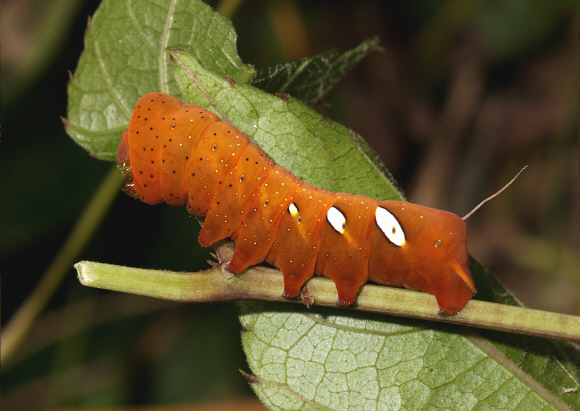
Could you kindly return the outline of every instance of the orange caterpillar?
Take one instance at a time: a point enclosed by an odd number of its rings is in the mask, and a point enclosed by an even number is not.
[[[216,115],[199,106],[181,103],[178,99],[164,93],[152,93],[141,98],[136,105],[129,126],[118,148],[118,162],[126,168],[130,166],[132,178],[124,187],[127,193],[149,204],[156,204],[164,201],[172,205],[186,206],[191,214],[206,218],[198,240],[205,248],[226,237],[236,241],[236,249],[229,267],[233,273],[239,274],[248,267],[265,261],[278,267],[284,275],[284,294],[290,298],[297,297],[304,283],[315,274],[332,278],[337,288],[339,305],[354,304],[359,287],[368,281],[386,285],[424,291],[435,295],[441,312],[454,315],[465,306],[476,290],[468,269],[467,230],[465,222],[455,214],[404,202],[384,201],[342,193],[332,193],[302,182],[283,167],[277,165],[255,144],[232,125],[221,121]]]

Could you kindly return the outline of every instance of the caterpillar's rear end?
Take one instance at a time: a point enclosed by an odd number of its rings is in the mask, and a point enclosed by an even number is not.
[[[154,92],[141,98],[135,107],[128,129],[119,145],[118,160],[124,170],[130,170],[125,192],[151,205],[164,201],[173,205],[186,206],[190,213],[206,218],[199,239],[203,247],[225,238],[236,240],[236,249],[229,269],[238,275],[249,266],[267,261],[279,267],[283,274],[285,294],[291,298],[298,296],[303,285],[314,274],[330,277],[336,284],[339,304],[352,305],[361,285],[369,280],[385,285],[402,286],[435,294],[442,313],[454,314],[463,308],[476,290],[467,267],[466,224],[454,214],[406,203],[390,201],[380,202],[369,198],[324,191],[302,182],[281,166],[277,165],[241,132],[202,107],[183,104],[172,96]]]

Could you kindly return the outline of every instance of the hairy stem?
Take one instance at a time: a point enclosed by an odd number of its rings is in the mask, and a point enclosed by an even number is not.
[[[138,269],[84,261],[75,265],[81,283],[88,286],[126,292],[182,302],[216,302],[245,299],[250,299],[285,302],[301,302],[288,300],[283,297],[283,276],[279,271],[264,267],[254,267],[236,277],[224,269],[225,263],[210,269],[192,273],[184,273]],[[508,305],[473,300],[458,314],[451,316],[440,316],[435,298],[429,294],[396,288],[366,284],[362,287],[355,307],[346,309],[381,313],[390,315],[409,317],[550,338],[574,341],[580,340],[580,317]],[[307,289],[314,298],[314,305],[336,307],[337,294],[333,282],[326,278],[314,277],[307,284]],[[224,256],[231,252],[231,244],[222,244],[218,249],[218,255]]]

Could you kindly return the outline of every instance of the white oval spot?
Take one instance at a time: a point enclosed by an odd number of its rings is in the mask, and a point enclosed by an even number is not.
[[[397,246],[403,246],[406,241],[404,232],[396,217],[387,210],[381,207],[377,207],[376,213],[375,215],[377,224],[381,230],[385,235],[390,242]]]
[[[291,216],[294,218],[298,215],[299,212],[298,209],[294,203],[291,203],[289,206],[288,210]]]
[[[342,212],[340,212],[336,207],[331,207],[327,213],[327,220],[336,231],[342,234],[345,232],[346,221],[345,217]]]

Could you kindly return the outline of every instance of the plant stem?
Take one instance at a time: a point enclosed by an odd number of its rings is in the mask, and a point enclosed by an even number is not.
[[[5,361],[9,359],[29,330],[33,322],[48,302],[71,266],[73,262],[89,240],[119,191],[122,180],[115,164],[111,169],[84,210],[67,239],[36,287],[14,314],[10,321],[4,328],[1,333],[0,362],[4,365]]]
[[[84,261],[75,265],[81,283],[88,286],[132,293],[182,302],[216,302],[243,299],[250,299],[285,302],[301,302],[296,300],[289,300],[283,297],[283,276],[279,271],[263,267],[252,267],[239,276],[234,276],[223,269],[223,264],[214,268],[194,273],[184,273],[138,269]],[[362,287],[358,297],[356,307],[349,309],[422,319],[563,340],[580,341],[580,317],[509,305],[473,300],[458,314],[451,316],[439,316],[437,304],[433,296],[425,293],[396,288],[366,284]],[[337,294],[333,282],[327,278],[313,277],[307,284],[308,291],[314,298],[314,305],[336,307]],[[230,246],[225,244],[218,247],[218,255],[226,255]]]

